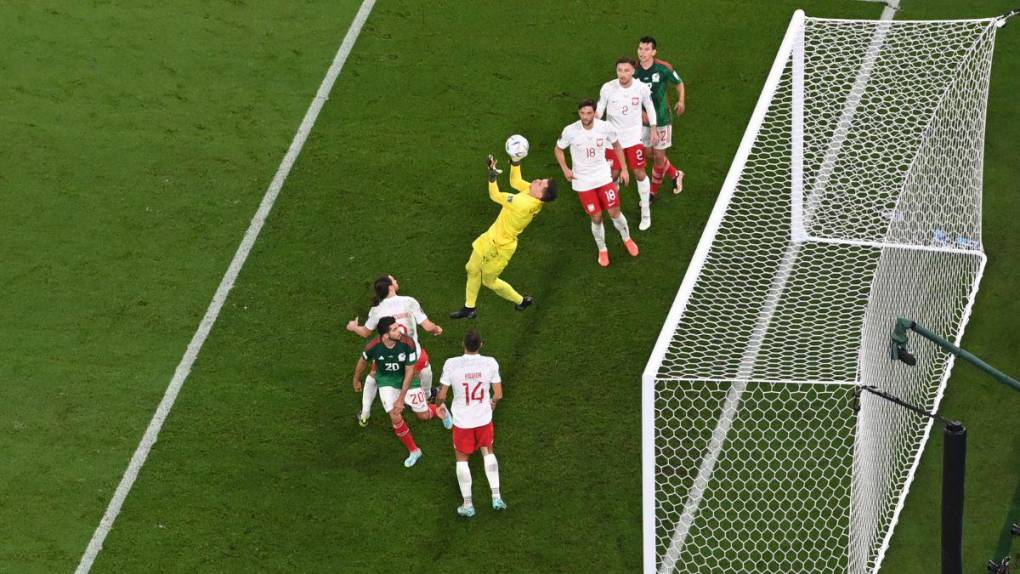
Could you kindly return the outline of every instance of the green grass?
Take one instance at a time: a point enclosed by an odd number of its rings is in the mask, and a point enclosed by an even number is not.
[[[263,571],[477,571],[480,559],[491,572],[637,571],[641,564],[639,376],[727,170],[795,3],[698,0],[636,10],[594,10],[580,1],[519,6],[384,0],[376,6],[96,565],[94,572]],[[350,0],[283,3],[199,2],[141,4],[17,2],[0,5],[0,72],[8,89],[0,90],[0,210],[3,298],[0,302],[0,502],[0,572],[68,571],[76,564],[358,6]],[[575,104],[611,76],[613,58],[632,52],[635,38],[651,31],[688,83],[688,114],[678,123],[675,155],[689,175],[687,192],[658,204],[652,231],[639,237],[642,257],[631,261],[611,238],[612,267],[597,268],[585,217],[569,193],[539,215],[503,277],[538,300],[524,315],[484,291],[476,324],[502,365],[507,397],[497,414],[497,445],[509,512],[498,516],[484,508],[472,523],[456,519],[458,496],[448,435],[437,426],[411,425],[427,456],[411,472],[401,467],[402,451],[378,410],[365,431],[352,422],[360,401],[349,383],[359,344],[341,325],[367,309],[371,279],[390,272],[448,332],[425,342],[437,365],[455,353],[466,325],[444,320],[445,312],[460,307],[470,242],[497,213],[486,197],[480,158],[516,131],[533,143],[524,176],[558,175],[550,150],[561,127],[573,120]],[[985,241],[990,261],[965,340],[966,346],[1008,372],[1018,373],[1015,287],[1020,246],[1010,215],[1020,211],[1015,192],[1020,39],[1013,26],[1001,30],[993,73],[986,152]],[[1006,517],[1019,518],[1020,434],[1009,426],[1012,396],[964,365],[957,366],[943,409],[969,425],[971,438],[965,553],[978,566],[1002,547]],[[884,569],[893,572],[932,572],[937,562],[940,439],[932,438]],[[1006,11],[1003,1],[904,0],[903,18],[986,16]],[[875,18],[879,5],[828,0],[807,6],[810,15]],[[474,460],[475,494],[486,501],[481,467]],[[636,216],[636,197],[624,197],[627,216]]]

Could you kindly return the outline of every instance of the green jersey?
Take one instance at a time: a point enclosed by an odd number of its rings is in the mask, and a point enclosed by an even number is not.
[[[363,350],[362,357],[367,361],[373,362],[376,368],[374,376],[379,387],[387,387],[402,388],[404,377],[408,368],[413,369],[417,360],[416,345],[410,337],[403,335],[392,348],[388,348],[383,342],[381,337],[374,338]],[[420,388],[420,382],[416,376],[411,383],[410,388]]]
[[[666,126],[671,124],[672,117],[668,99],[668,84],[677,85],[682,83],[682,79],[669,63],[655,58],[650,68],[644,69],[640,63],[636,66],[634,77],[650,87],[652,101],[655,107],[658,126]]]

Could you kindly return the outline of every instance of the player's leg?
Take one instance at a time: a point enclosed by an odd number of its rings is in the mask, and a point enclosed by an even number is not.
[[[499,469],[497,460],[493,450],[494,434],[494,429],[492,421],[487,425],[475,429],[476,440],[482,451],[486,477],[489,484],[492,498],[492,505],[495,510],[506,510],[506,505],[501,496],[500,489],[500,484]]]
[[[457,513],[462,516],[471,517],[475,515],[472,496],[472,478],[468,462],[470,454],[477,450],[473,429],[465,429],[454,427],[453,432],[453,439],[456,461],[456,473],[458,484],[463,500],[463,505],[457,508]]]
[[[647,230],[651,225],[650,205],[651,187],[651,183],[646,171],[647,159],[644,153],[644,146],[639,144],[630,147],[625,150],[629,164],[632,168],[636,181],[636,185],[639,195],[639,203],[641,218],[639,225],[639,230]]]
[[[639,248],[631,237],[628,222],[617,203],[617,205],[607,210],[615,228],[619,233],[628,252],[632,256],[637,256],[639,253]]]
[[[359,425],[363,427],[367,426],[370,415],[372,401],[374,401],[378,391],[377,383],[373,374],[369,374],[366,378],[362,391],[362,409],[358,417]]]
[[[440,421],[446,429],[452,428],[452,417],[445,405],[438,405],[428,402],[427,396],[422,388],[412,388],[405,394],[405,405],[411,408],[415,415],[419,420],[425,421],[436,419]]]
[[[653,167],[651,185],[651,192],[653,199],[657,194],[659,189],[663,181],[665,170],[666,158],[664,149],[652,148]]]
[[[651,144],[651,127],[646,125],[642,127],[642,143],[646,158],[651,156],[653,160],[653,167],[651,177],[650,194],[651,192],[651,201],[654,202],[662,182],[662,177],[663,173],[660,168],[662,159],[661,155],[657,151]]]
[[[421,387],[424,392],[426,397],[431,400],[433,393],[433,389],[432,385],[433,379],[433,372],[424,349],[422,349],[422,355],[415,366],[418,371],[418,377]]]
[[[498,250],[493,257],[487,257],[482,266],[482,284],[504,299],[514,303],[518,310],[522,310],[531,304],[531,298],[523,296],[508,283],[498,277],[508,264],[516,249],[516,242]]]
[[[422,455],[422,451],[417,447],[412,434],[401,414],[393,408],[399,396],[399,390],[392,387],[379,387],[379,395],[385,409],[390,417],[394,433],[404,446],[408,449],[409,455],[404,462],[405,467],[412,467]]]
[[[678,194],[682,192],[684,172],[673,166],[666,154],[666,149],[671,148],[672,138],[672,125],[659,126],[659,140],[655,150],[661,153],[662,161],[662,171],[664,176],[672,180],[674,185],[673,193]]]
[[[598,264],[604,267],[609,266],[609,258],[605,238],[601,202],[597,188],[595,189],[581,191],[577,193],[580,202],[586,214],[590,217],[591,231],[597,247],[598,259]]]
[[[615,149],[606,147],[605,158],[611,163],[611,176],[614,181],[619,181],[619,177],[622,170],[622,163],[615,153]]]
[[[463,308],[457,311],[450,313],[450,317],[455,319],[464,318],[473,318],[477,315],[475,309],[478,295],[482,284],[482,271],[483,255],[476,250],[474,248],[468,262],[465,267],[467,273],[467,277],[465,297],[465,304]]]

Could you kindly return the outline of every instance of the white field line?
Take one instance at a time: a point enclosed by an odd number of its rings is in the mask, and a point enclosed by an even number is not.
[[[671,574],[678,563],[688,535],[696,516],[730,429],[737,415],[742,397],[752,373],[772,318],[783,296],[788,280],[799,254],[802,243],[792,240],[772,281],[764,304],[758,315],[751,339],[742,357],[737,376],[723,401],[721,413],[705,454],[699,466],[698,474],[688,494],[687,500],[659,569],[659,574]],[[858,73],[838,125],[849,127],[861,99],[861,95],[870,79],[870,74],[888,32],[888,27],[879,27],[874,34],[865,59]],[[837,158],[845,137],[840,137],[838,128],[829,144],[825,162],[831,166]],[[880,19],[888,20],[895,14],[895,10],[888,10],[888,4]],[[823,190],[829,178],[825,177],[820,185]],[[796,40],[804,42],[804,32]],[[790,49],[791,59],[794,55],[795,46]],[[819,193],[817,184],[814,193]],[[802,29],[807,25],[802,23]]]
[[[283,159],[226,272],[220,283],[202,320],[177,368],[159,405],[129,463],[118,486],[77,567],[76,574],[85,574],[90,571],[151,449],[158,439],[158,435],[176,400],[177,396],[214,324],[273,206],[275,201],[342,69],[364,24],[375,4],[375,0],[364,0],[345,36]]]

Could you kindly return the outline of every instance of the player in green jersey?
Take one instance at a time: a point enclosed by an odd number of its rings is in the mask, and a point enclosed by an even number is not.
[[[412,467],[423,454],[415,443],[413,437],[402,416],[404,405],[409,405],[421,421],[439,417],[446,429],[452,428],[452,417],[444,405],[437,406],[429,403],[417,377],[415,365],[417,358],[416,346],[413,340],[405,334],[395,318],[387,316],[380,319],[375,327],[379,335],[366,345],[356,366],[353,383],[355,392],[362,392],[362,377],[371,361],[376,365],[375,379],[384,409],[390,416],[394,431],[398,438],[408,449],[409,455],[404,462],[405,467]]]
[[[678,100],[672,110],[679,116],[685,113],[685,86],[680,76],[668,62],[656,58],[657,50],[656,40],[650,36],[640,38],[637,52],[639,61],[633,77],[650,86],[656,113],[656,124],[654,128],[658,134],[658,141],[653,145],[651,139],[651,126],[645,121],[643,142],[646,147],[652,149],[653,164],[651,188],[652,197],[656,195],[665,175],[674,181],[674,195],[682,192],[684,173],[672,165],[666,155],[666,151],[672,144],[672,116],[669,104],[668,85],[675,85]]]

